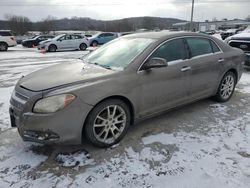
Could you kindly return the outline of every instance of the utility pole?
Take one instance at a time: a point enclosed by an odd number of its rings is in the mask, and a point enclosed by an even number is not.
[[[192,6],[191,15],[190,28],[191,33],[193,30],[193,20],[194,6],[194,0],[192,0]]]

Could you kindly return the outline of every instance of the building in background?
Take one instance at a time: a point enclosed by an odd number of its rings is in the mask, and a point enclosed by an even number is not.
[[[239,29],[243,27],[243,28],[248,26],[249,24],[250,26],[250,22],[245,20],[239,19],[233,19],[235,20],[231,20],[215,21],[210,21],[200,22],[198,25],[198,30],[203,32],[207,31],[216,30],[220,30],[235,29]]]
[[[171,30],[178,31],[190,31],[191,26],[190,23],[191,22],[182,22],[178,23],[172,24]],[[197,22],[193,22],[193,31],[197,31],[198,29],[199,24]]]

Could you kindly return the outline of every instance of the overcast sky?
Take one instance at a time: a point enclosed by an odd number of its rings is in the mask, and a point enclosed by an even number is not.
[[[190,20],[191,2],[192,0],[123,0],[0,0],[0,19],[4,19],[6,14],[11,14],[27,16],[33,21],[37,21],[50,15],[59,18],[71,17],[75,16],[80,17],[90,17],[90,18],[106,20],[140,16],[148,16],[169,17],[182,19],[186,20]],[[246,18],[250,13],[250,0],[195,0],[195,5],[194,20],[199,21],[210,20],[215,17],[218,19],[226,18],[230,19],[237,18]]]

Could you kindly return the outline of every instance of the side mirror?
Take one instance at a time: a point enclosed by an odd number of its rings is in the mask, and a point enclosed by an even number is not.
[[[161,58],[153,57],[155,58],[152,58],[147,62],[143,65],[142,69],[145,70],[149,70],[153,68],[158,68],[167,67],[167,61],[165,59]]]

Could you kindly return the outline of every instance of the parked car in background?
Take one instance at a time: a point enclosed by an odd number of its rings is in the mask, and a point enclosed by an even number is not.
[[[53,38],[55,37],[52,35],[37,35],[39,36],[34,36],[34,37],[30,39],[22,40],[22,44],[25,48],[26,47],[30,48],[38,46],[39,43],[46,40]]]
[[[43,49],[50,52],[55,52],[59,50],[73,49],[86,50],[89,45],[89,41],[88,40],[84,35],[78,34],[62,34],[57,36],[52,39],[47,40],[42,42],[38,45],[38,49],[40,50]]]
[[[96,46],[102,44],[104,44],[118,37],[117,33],[107,32],[101,32],[103,33],[98,33],[89,38],[89,42],[91,46]]]
[[[219,39],[207,35],[188,32],[149,32],[130,35],[119,38],[99,48],[80,59],[67,63],[58,64],[35,72],[21,78],[16,85],[10,101],[10,109],[11,125],[18,128],[18,132],[25,141],[31,141],[49,144],[81,144],[85,137],[96,146],[103,147],[110,146],[118,142],[123,138],[131,124],[152,116],[169,109],[205,98],[213,96],[219,102],[227,102],[233,94],[234,89],[242,74],[242,64],[245,56],[242,50],[231,47]]]
[[[246,55],[245,68],[250,69],[250,31],[249,33],[247,32],[242,32],[244,33],[237,34],[227,38],[225,41],[227,43],[231,46],[237,48],[238,48],[244,51]]]
[[[121,32],[116,34],[118,35],[116,36],[120,37],[131,34],[133,34],[133,32]]]
[[[221,33],[221,36],[222,40],[225,40],[226,38],[236,34],[241,30],[237,29],[228,29],[228,30]]]
[[[18,35],[16,36],[15,36],[17,44],[22,44],[22,41],[28,38],[26,37],[28,36],[22,35]]]
[[[12,34],[10,30],[0,30],[0,51],[7,51],[8,49],[8,47],[12,47],[17,45],[16,39],[15,38]]]

